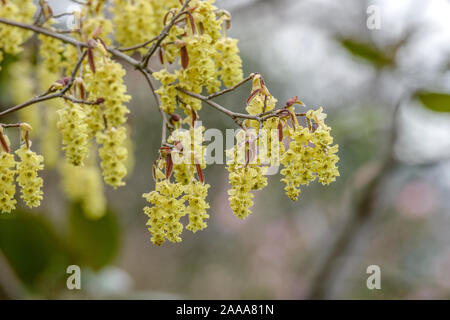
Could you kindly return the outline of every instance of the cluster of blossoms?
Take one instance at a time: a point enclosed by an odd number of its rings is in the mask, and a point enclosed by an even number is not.
[[[26,0],[16,0],[12,1],[0,1],[0,18],[7,18],[14,17],[17,22],[31,23],[36,11],[36,7],[32,1]],[[21,52],[22,50],[21,44],[33,35],[30,31],[20,29],[5,25],[0,25],[0,49],[9,54],[13,54],[15,55]],[[0,50],[0,64],[3,58],[3,52]]]
[[[286,184],[285,191],[289,198],[297,201],[300,190],[299,185],[307,185],[311,182],[317,179],[321,184],[326,185],[334,181],[339,174],[336,164],[339,159],[336,153],[338,152],[338,145],[333,145],[333,139],[330,133],[330,128],[323,123],[326,115],[322,113],[322,108],[319,109],[314,111],[310,110],[306,113],[307,123],[311,123],[315,126],[310,125],[311,128],[305,128],[294,122],[293,127],[289,127],[287,131],[287,137],[289,148],[281,157],[281,163],[284,167],[280,173],[285,177],[281,180]]]
[[[42,199],[42,193],[43,179],[38,176],[38,172],[44,168],[43,161],[43,157],[30,150],[31,143],[28,139],[28,133],[31,127],[28,123],[21,123],[20,126],[25,141],[20,148],[16,150],[15,154],[19,157],[19,161],[15,160],[14,154],[10,153],[10,142],[8,136],[2,132],[4,128],[0,127],[0,140],[1,144],[0,159],[0,210],[4,213],[8,213],[15,209],[17,201],[15,198],[16,188],[15,181],[19,184],[21,192],[21,197],[27,206],[31,208],[39,206]]]
[[[22,199],[30,207],[38,206],[42,198],[42,179],[36,174],[44,167],[56,167],[61,154],[55,146],[61,144],[66,160],[58,166],[64,190],[70,200],[80,203],[87,216],[93,219],[101,218],[107,212],[103,181],[114,188],[122,186],[131,166],[132,158],[127,122],[129,111],[126,105],[131,99],[124,84],[125,68],[114,59],[120,57],[144,75],[155,94],[163,120],[163,135],[159,156],[153,167],[155,190],[142,195],[150,205],[144,208],[152,241],[157,246],[167,241],[180,242],[184,227],[194,233],[206,228],[209,184],[205,183],[206,154],[203,137],[204,127],[198,123],[203,100],[228,115],[242,128],[236,136],[237,143],[227,151],[227,167],[231,188],[228,192],[230,205],[235,216],[241,219],[248,217],[254,204],[254,192],[262,189],[269,183],[266,174],[271,167],[282,165],[281,173],[287,197],[297,201],[301,187],[317,179],[319,183],[330,184],[338,175],[338,146],[334,144],[322,108],[299,113],[294,107],[303,104],[294,97],[279,109],[260,74],[255,73],[244,79],[237,40],[226,35],[231,19],[229,12],[216,8],[213,0],[90,0],[81,3],[79,11],[71,13],[75,27],[67,32],[71,35],[70,40],[57,29],[58,22],[46,0],[39,0],[39,13],[33,0],[0,0],[0,17],[38,26],[46,31],[39,34],[38,62],[34,66],[23,53],[9,66],[11,99],[19,105],[44,92],[38,99],[53,94],[55,99],[39,99],[40,112],[33,108],[17,108],[19,117],[34,126],[44,158],[30,150],[29,132],[32,127],[25,123],[2,125],[0,135],[2,150],[0,154],[0,208],[4,213],[15,209],[16,173]],[[0,21],[0,63],[3,53],[19,55],[23,43],[31,34],[29,30]],[[210,100],[252,80],[252,88],[243,113],[234,113]],[[9,141],[2,127],[20,127],[24,144],[15,152],[21,161],[16,162],[13,154],[9,152]],[[153,79],[159,80],[159,87],[154,89]],[[202,92],[208,92],[209,96],[202,96]],[[183,225],[182,217],[189,221]]]
[[[180,235],[183,229],[180,219],[187,214],[189,221],[186,228],[194,233],[207,227],[205,220],[210,217],[206,212],[210,205],[205,201],[208,194],[209,184],[205,184],[202,170],[205,166],[205,148],[202,144],[202,134],[204,130],[204,126],[194,126],[187,130],[175,130],[168,139],[169,144],[175,148],[162,147],[160,151],[160,157],[154,166],[154,177],[156,181],[156,190],[143,195],[146,200],[151,203],[153,207],[145,207],[144,212],[149,216],[148,225],[152,236],[151,240],[156,245],[160,245],[167,239],[172,242],[181,242]],[[170,181],[173,173],[175,182]]]
[[[19,110],[18,114],[20,119],[33,125],[33,131],[40,139],[39,146],[43,152],[46,165],[50,168],[56,165],[60,156],[56,147],[62,140],[62,148],[65,152],[66,164],[59,166],[64,188],[69,199],[80,202],[89,216],[94,218],[103,216],[106,207],[103,186],[99,179],[101,170],[106,183],[116,188],[125,184],[123,180],[127,174],[129,161],[127,148],[130,144],[126,131],[126,116],[130,111],[123,105],[130,100],[123,82],[125,71],[121,65],[112,59],[105,46],[112,44],[113,22],[105,17],[106,1],[94,0],[81,7],[81,11],[73,13],[73,17],[78,31],[73,34],[79,42],[90,38],[89,59],[81,61],[79,75],[72,80],[70,76],[82,54],[78,48],[46,34],[39,34],[38,64],[34,65],[22,53],[16,62],[8,66],[10,97],[15,103],[20,104],[31,99],[41,92],[51,93],[68,88],[67,94],[72,99],[54,99],[41,102],[43,113],[36,108],[26,108]],[[0,17],[31,24],[38,14],[33,0],[9,0],[0,2]],[[0,53],[17,54],[22,51],[21,44],[31,36],[33,32],[0,23]],[[38,18],[39,24],[52,32],[57,32],[55,19],[51,9],[46,1],[39,1],[41,11]],[[67,186],[70,179],[84,182],[77,189],[83,188],[83,192],[77,192]],[[96,148],[100,158],[100,167],[93,160]],[[28,200],[28,204],[37,205],[38,200]],[[100,200],[94,202],[94,194]],[[92,147],[92,141],[99,145]],[[36,199],[42,198],[41,193]]]
[[[162,43],[159,56],[164,66],[160,71],[153,73],[154,77],[160,81],[161,85],[157,92],[161,97],[161,108],[169,114],[174,113],[181,100],[181,108],[189,117],[193,111],[201,109],[201,101],[179,92],[176,87],[195,93],[201,93],[204,87],[210,93],[218,91],[222,81],[225,86],[232,86],[243,80],[242,63],[237,45],[238,40],[227,37],[225,33],[229,16],[213,5],[214,1],[204,1],[196,0],[191,2],[191,8],[184,27],[174,26],[166,40]],[[178,56],[182,67],[171,71],[169,67]]]

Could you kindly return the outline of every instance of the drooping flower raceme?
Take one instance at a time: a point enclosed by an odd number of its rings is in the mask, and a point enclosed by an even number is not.
[[[126,138],[126,127],[121,127],[117,129],[113,128],[108,129],[104,132],[97,133],[97,143],[102,145],[99,149],[99,154],[101,161],[101,166],[105,182],[115,188],[125,185],[123,178],[126,176],[127,172],[125,164],[126,162],[128,151],[123,145]]]
[[[151,240],[155,245],[160,245],[164,243],[166,238],[172,242],[180,242],[183,226],[179,220],[186,214],[186,209],[184,203],[184,199],[179,199],[183,192],[183,186],[179,183],[171,183],[166,180],[156,182],[155,190],[149,193],[144,194],[143,196],[153,207],[144,207],[144,213],[148,215],[149,219],[147,223],[149,231],[152,235]]]
[[[14,197],[16,192],[16,187],[15,183],[14,178],[16,171],[16,162],[14,159],[14,155],[0,150],[0,210],[4,213],[8,213],[15,209],[15,206],[17,202]]]
[[[33,0],[15,0],[13,1],[0,1],[0,17],[10,19],[13,17],[15,21],[27,23],[31,23],[36,10]],[[0,49],[1,49],[10,54],[17,54],[22,51],[21,44],[31,36],[32,32],[24,29],[18,28],[4,24],[0,24]],[[2,57],[0,54],[0,63]]]
[[[88,151],[88,126],[86,122],[86,115],[83,109],[80,105],[70,102],[66,102],[64,107],[58,111],[59,119],[57,126],[61,133],[63,142],[63,150],[65,150],[67,160],[72,164],[77,166],[82,165]]]
[[[43,157],[32,151],[24,144],[16,152],[21,161],[17,163],[17,175],[18,173],[17,181],[21,189],[21,197],[29,208],[40,206],[40,202],[43,198],[42,195],[43,193],[41,189],[43,185],[43,179],[38,176],[38,172],[44,168],[43,161]]]

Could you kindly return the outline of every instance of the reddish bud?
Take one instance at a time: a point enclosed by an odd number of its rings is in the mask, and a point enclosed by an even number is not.
[[[190,109],[191,107],[192,122],[193,123],[191,123],[193,127],[194,127],[196,120],[197,122],[198,117],[197,113],[191,106]]]
[[[188,52],[186,46],[184,46],[180,48],[181,64],[184,70],[185,69],[188,67],[189,63],[189,59]]]
[[[280,142],[283,140],[283,126],[281,121],[280,119],[277,127],[278,131],[278,138]]]
[[[177,114],[172,114],[169,120],[172,125],[176,125],[174,124],[178,122],[181,120],[181,117]]]
[[[257,89],[253,91],[247,99],[246,102],[247,106],[253,99],[261,90],[262,89]]]
[[[70,77],[65,77],[61,79],[59,79],[55,82],[58,83],[64,86],[68,85],[70,83],[71,79]]]
[[[200,164],[196,164],[196,169],[199,181],[203,183],[204,183],[205,179],[204,180],[204,175],[201,167]]]
[[[100,35],[102,30],[102,26],[97,27],[94,31],[93,30],[92,37],[93,39],[97,39]]]
[[[286,101],[286,107],[290,107],[291,106],[298,100],[298,96],[295,96],[291,98]]]
[[[95,65],[93,51],[91,47],[89,47],[87,53],[88,51],[88,63],[93,73],[95,73],[96,70]]]
[[[171,154],[169,153],[166,158],[166,167],[165,169],[166,179],[169,179],[172,173],[173,169],[173,163]]]
[[[158,51],[158,56],[161,64],[164,64],[164,57],[163,53],[164,55],[163,49],[161,46]]]
[[[103,98],[97,98],[97,100],[95,102],[96,106],[97,105],[101,104],[105,102],[105,99]]]
[[[192,12],[187,11],[187,15],[191,26],[192,32],[194,34],[196,34],[196,29],[194,19],[191,13]]]
[[[10,152],[10,149],[6,140],[4,136],[2,131],[3,131],[1,128],[0,133],[0,143],[4,151],[8,153]]]

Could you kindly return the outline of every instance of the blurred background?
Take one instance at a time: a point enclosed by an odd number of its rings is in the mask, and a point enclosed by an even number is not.
[[[336,141],[340,147],[340,178],[328,187],[315,184],[303,188],[299,201],[294,204],[285,196],[279,174],[269,177],[269,186],[256,194],[253,212],[244,222],[236,218],[228,207],[228,174],[222,165],[211,165],[205,170],[206,181],[212,185],[208,199],[211,205],[208,228],[195,234],[185,231],[179,244],[166,243],[159,248],[152,245],[142,209],[146,204],[141,194],[154,188],[151,170],[160,142],[160,120],[152,97],[141,75],[130,69],[127,76],[128,89],[133,98],[129,105],[135,164],[126,186],[115,190],[107,186],[108,211],[105,217],[95,221],[86,219],[79,205],[70,203],[64,197],[57,172],[45,172],[45,190],[43,205],[32,212],[20,207],[13,215],[0,215],[0,298],[86,299],[127,298],[158,299],[171,298],[208,299],[449,299],[450,293],[450,118],[450,0],[345,1],[315,0],[217,0],[217,6],[231,12],[233,18],[230,36],[238,38],[245,74],[261,72],[270,91],[282,103],[296,94],[309,108],[323,106]],[[230,119],[204,106],[200,115],[206,127],[223,129],[235,127]],[[248,85],[216,100],[233,110],[242,111],[250,89]],[[81,266],[82,290],[68,290],[66,268],[73,264]],[[368,265],[378,265],[381,270],[381,290],[369,290],[366,286]],[[380,9],[381,29],[369,31],[367,8],[373,4]],[[2,108],[9,106],[7,80],[3,74],[0,78],[0,100]],[[67,11],[68,1],[49,1],[56,13]]]

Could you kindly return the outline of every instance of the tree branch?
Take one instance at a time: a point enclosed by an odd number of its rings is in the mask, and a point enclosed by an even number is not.
[[[209,95],[208,94],[207,99],[212,99],[216,97],[220,96],[234,90],[244,84],[248,81],[254,78],[255,74],[254,72],[237,84],[233,86],[220,91]]]
[[[158,95],[155,91],[155,87],[152,81],[150,74],[148,74],[145,70],[139,69],[144,76],[153,94],[157,104],[157,106],[161,115],[163,123],[162,125],[161,140],[161,144],[164,144],[166,141],[166,134],[167,126],[168,124],[166,115],[164,111],[161,107],[160,99]]]
[[[214,108],[230,117],[234,120],[239,118],[256,120],[259,121],[261,120],[259,116],[255,115],[246,114],[233,112],[217,103],[209,99],[208,97],[188,91],[183,89],[179,87],[176,87],[177,90],[181,92],[197,99],[201,100],[205,102]]]
[[[30,30],[34,32],[39,34],[43,34],[48,36],[59,40],[65,43],[70,44],[77,47],[88,48],[88,44],[85,42],[80,42],[73,38],[46,28],[14,21],[4,18],[0,18],[0,23],[6,24],[12,26],[18,27],[24,29]],[[137,60],[116,49],[112,48],[106,48],[112,55],[128,63],[136,68],[140,68],[140,61]],[[148,68],[145,65],[144,69]],[[152,71],[148,69],[149,73]]]
[[[83,61],[87,54],[87,50],[85,50],[80,56],[72,72],[67,84],[59,91],[51,94],[48,92],[34,98],[21,104],[12,107],[0,112],[0,117],[14,112],[34,104],[52,99],[59,98],[70,99],[65,94],[71,87],[76,77],[76,75],[81,66]]]
[[[363,193],[354,208],[353,214],[349,217],[348,221],[338,235],[327,255],[319,267],[311,286],[308,297],[310,299],[325,299],[332,277],[340,261],[340,258],[348,252],[351,246],[362,227],[367,223],[376,211],[375,205],[379,190],[385,178],[388,177],[392,169],[397,163],[394,156],[394,148],[398,133],[397,128],[399,111],[401,104],[404,100],[403,95],[397,103],[393,113],[389,139],[390,143],[388,152],[378,172],[367,185]]]
[[[158,39],[158,36],[155,37],[143,43],[128,47],[122,48],[115,48],[118,50],[122,52],[131,51],[141,48],[145,47],[149,44]]]

